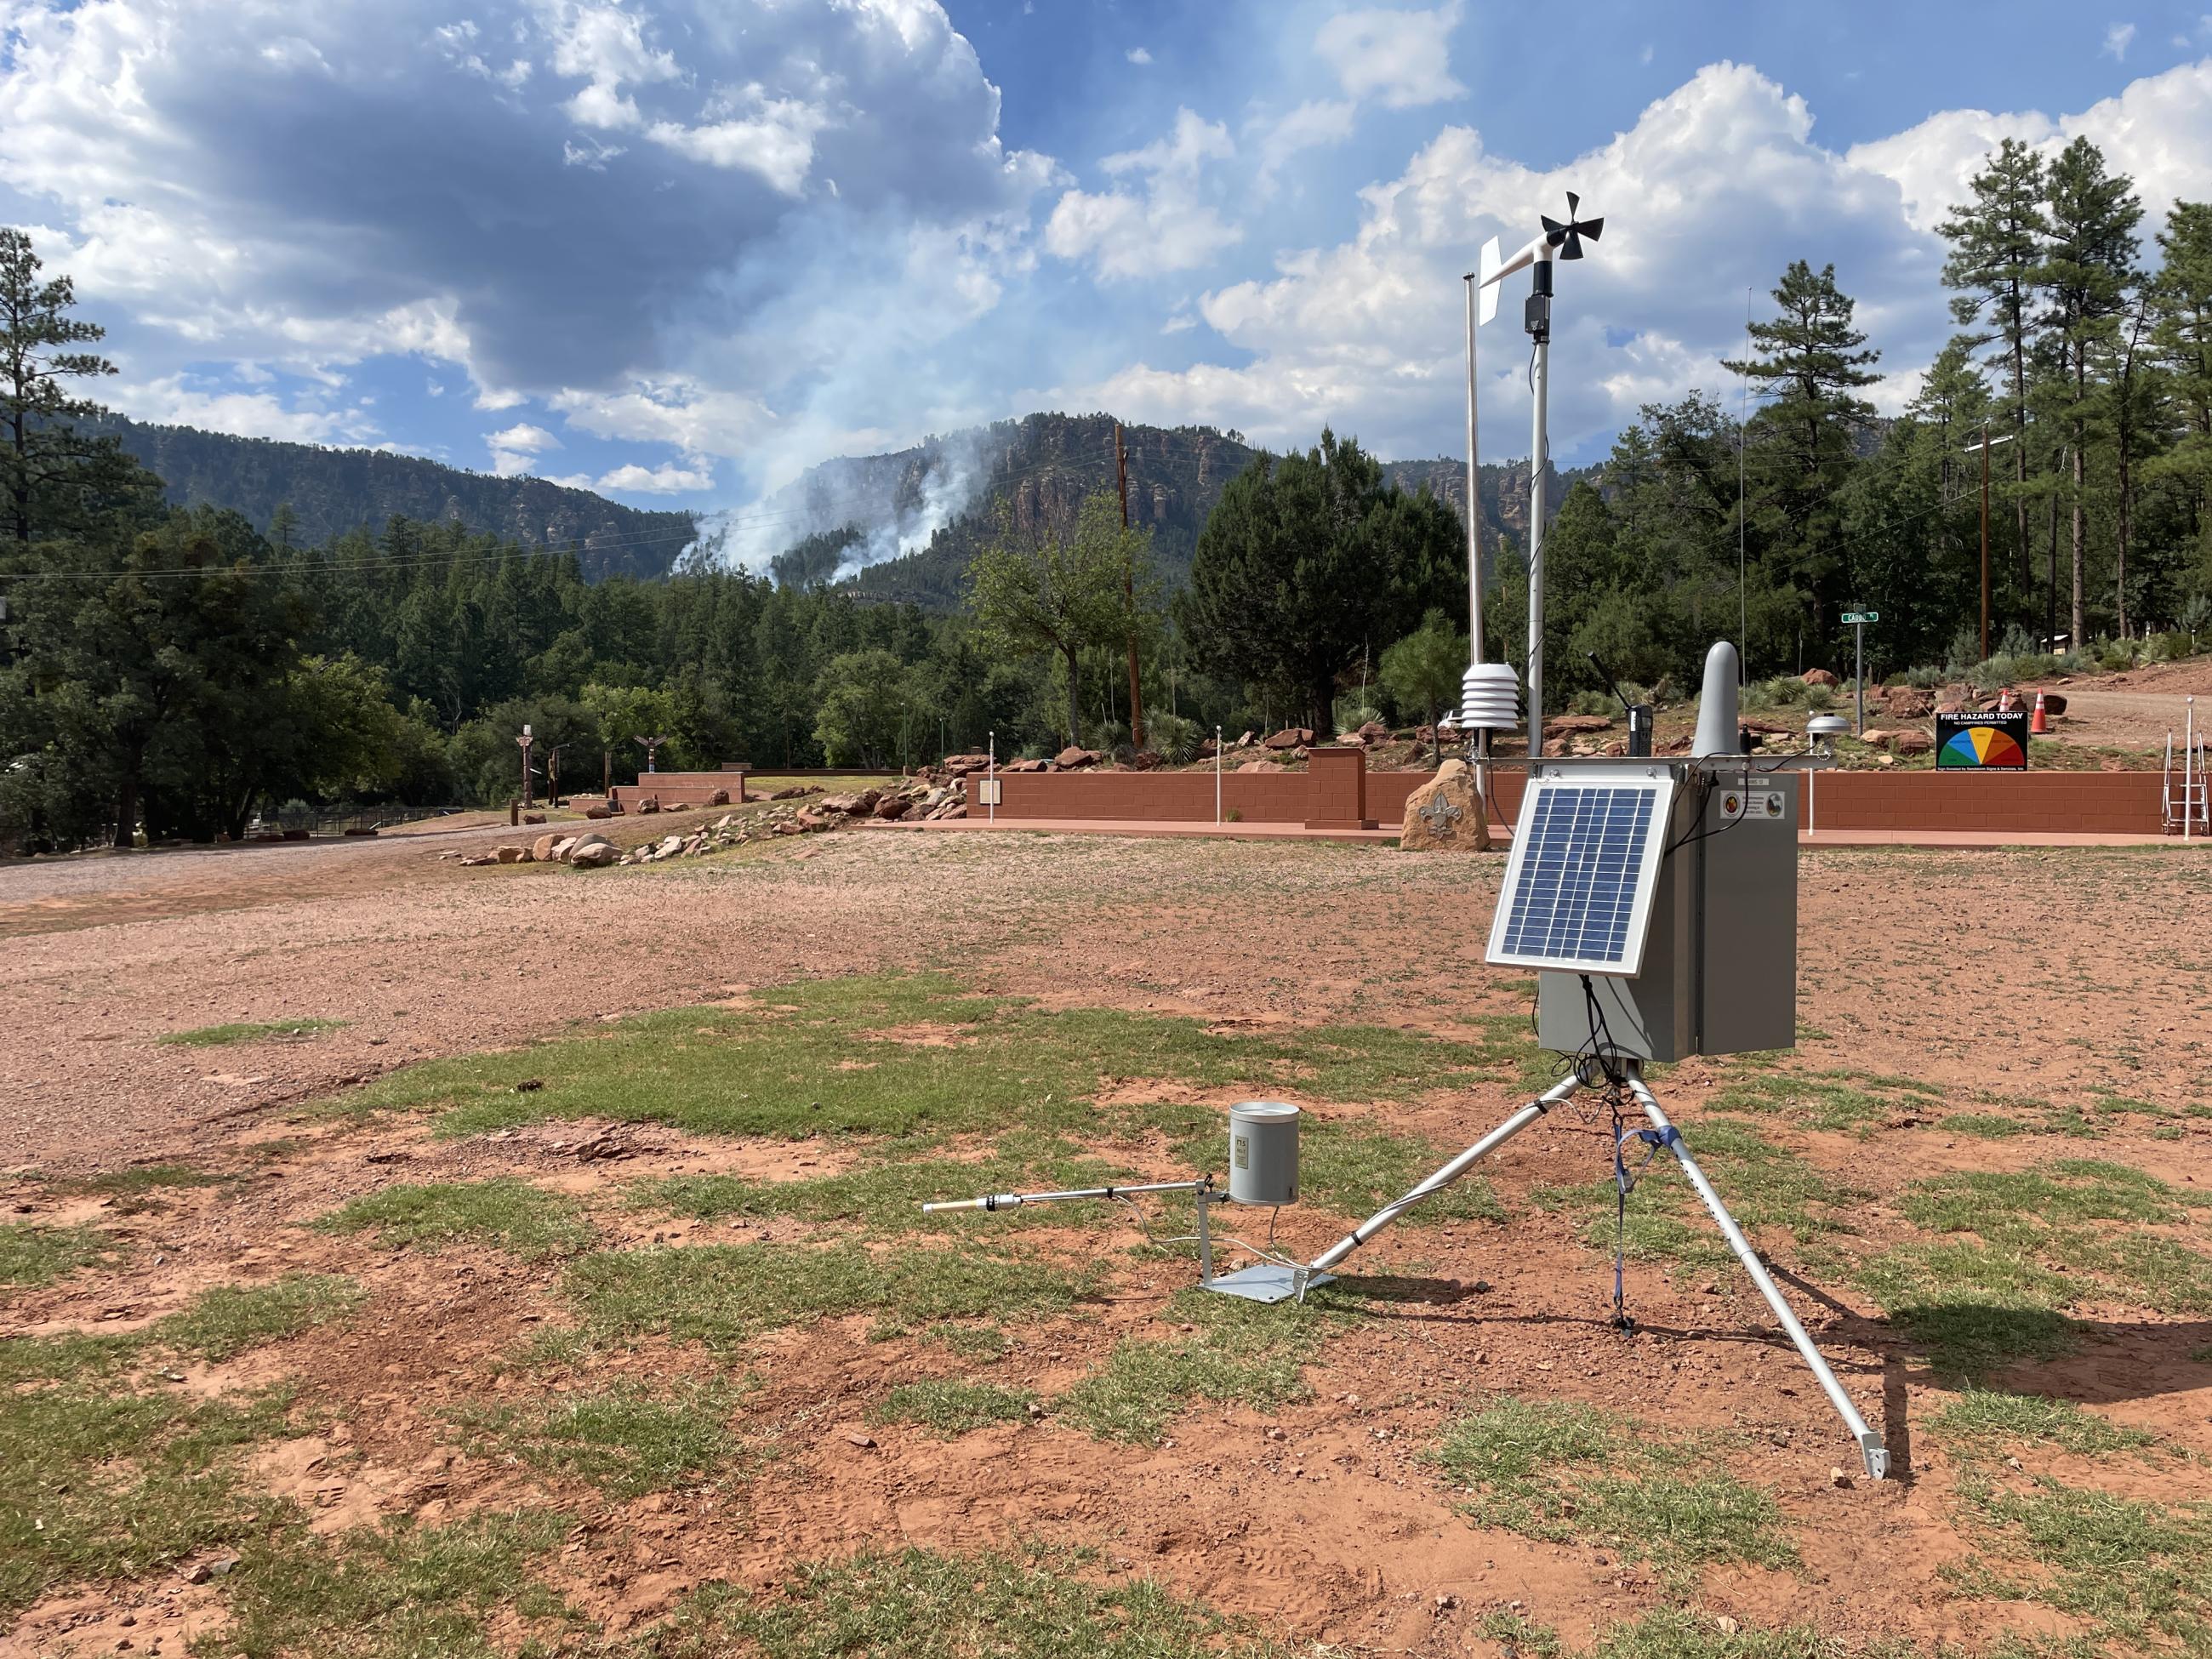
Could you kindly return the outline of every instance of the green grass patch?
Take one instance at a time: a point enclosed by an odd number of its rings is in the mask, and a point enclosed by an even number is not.
[[[2130,1167],[2099,1160],[2066,1159],[2040,1170],[2014,1172],[1959,1171],[1916,1182],[1899,1196],[1899,1210],[1916,1225],[1935,1232],[1972,1232],[1995,1243],[2032,1243],[2050,1227],[2061,1223],[2107,1220],[2164,1224],[2186,1218],[2179,1191],[2160,1179]]]
[[[465,1135],[570,1115],[666,1123],[696,1132],[790,1138],[838,1133],[927,1139],[960,1132],[994,1132],[1013,1120],[1041,1130],[1101,1127],[1089,1102],[1116,1083],[1158,1079],[1206,1090],[1291,1091],[1325,1101],[1394,1098],[1513,1074],[1532,1050],[1524,1030],[1479,1042],[1449,1042],[1383,1027],[1341,1024],[1291,1033],[1212,1033],[1198,1020],[1093,1009],[1048,1010],[1016,999],[975,996],[945,977],[919,974],[819,981],[763,992],[751,1009],[689,1008],[664,1011],[520,1050],[432,1061],[389,1074],[336,1103],[351,1110],[439,1109],[438,1133]],[[1112,1114],[1105,1127],[1146,1127],[1146,1108]]]
[[[0,1223],[0,1288],[32,1288],[49,1284],[70,1273],[87,1267],[104,1265],[113,1260],[117,1252],[106,1237],[93,1228],[82,1226],[53,1226],[33,1223]]]
[[[2068,1400],[1969,1388],[1925,1422],[1926,1431],[1942,1441],[1968,1447],[2050,1445],[2081,1456],[2097,1456],[2144,1449],[2158,1443],[2158,1436],[2109,1422]]]
[[[1467,1494],[1462,1508],[1474,1522],[1546,1541],[1604,1546],[1631,1559],[1645,1559],[1670,1574],[1722,1561],[1784,1567],[1797,1559],[1772,1497],[1722,1470],[1710,1439],[1662,1437],[1629,1419],[1570,1401],[1525,1401],[1508,1395],[1450,1424],[1434,1456],[1441,1470]]]
[[[357,1198],[317,1222],[318,1228],[333,1233],[373,1232],[382,1246],[435,1248],[459,1241],[489,1243],[528,1261],[580,1249],[592,1243],[592,1232],[574,1200],[512,1176],[478,1182],[395,1185]]]
[[[736,1443],[728,1425],[741,1391],[724,1383],[696,1384],[662,1395],[626,1382],[602,1391],[564,1396],[540,1403],[460,1407],[451,1414],[473,1455],[506,1455],[538,1469],[581,1479],[619,1499],[702,1486],[728,1467]]]
[[[895,1553],[873,1550],[803,1568],[772,1595],[752,1597],[726,1588],[702,1595],[662,1632],[663,1650],[677,1655],[740,1653],[750,1659],[831,1659],[865,1654],[870,1659],[1288,1659],[1291,1650],[1176,1595],[1148,1578],[1101,1585],[1075,1573],[1088,1559],[1078,1552],[944,1553],[912,1548]]]
[[[1731,1076],[1709,1101],[1710,1109],[1783,1117],[1796,1126],[1812,1130],[1870,1132],[1887,1120],[1907,1113],[1926,1113],[1936,1091],[1913,1080],[1875,1076],[1849,1071],[1831,1071],[1810,1074],[1769,1066]]]
[[[1942,1118],[1939,1127],[1946,1132],[1991,1140],[2004,1140],[2033,1132],[2030,1126],[2017,1119],[1996,1114],[1958,1113]]]
[[[855,1243],[820,1246],[773,1244],[698,1246],[595,1253],[578,1259],[565,1273],[562,1286],[589,1337],[623,1343],[653,1334],[727,1348],[759,1331],[851,1315],[872,1314],[893,1328],[981,1317],[1010,1320],[1065,1313],[1100,1283],[1097,1266],[1072,1270],[1036,1259],[963,1250],[908,1249],[875,1253]]]
[[[166,1569],[199,1548],[239,1540],[265,1522],[272,1505],[240,1486],[235,1465],[237,1449],[283,1434],[289,1397],[277,1392],[240,1401],[197,1401],[179,1393],[141,1394],[112,1387],[104,1379],[118,1352],[87,1349],[80,1339],[62,1339],[33,1350],[45,1362],[24,1364],[25,1350],[15,1349],[17,1386],[0,1392],[0,1623],[60,1586],[137,1580]],[[39,1382],[29,1374],[41,1371],[64,1381]]]
[[[527,1576],[532,1560],[558,1542],[568,1522],[558,1515],[525,1513],[478,1515],[434,1528],[398,1518],[381,1529],[360,1529],[335,1539],[317,1538],[301,1528],[288,1528],[248,1546],[226,1585],[231,1622],[220,1637],[220,1651],[255,1659],[289,1659],[307,1654],[319,1659],[486,1659],[514,1650],[514,1642],[492,1640],[486,1625],[508,1609],[540,1637],[566,1633],[574,1620],[556,1594]]]
[[[164,1045],[203,1048],[273,1040],[305,1040],[347,1024],[343,1019],[306,1018],[289,1021],[222,1024],[167,1034],[158,1040]]]
[[[927,1427],[940,1437],[951,1438],[991,1425],[1024,1419],[1036,1396],[1031,1391],[957,1379],[936,1379],[896,1386],[871,1413],[878,1423],[907,1422]]]
[[[0,1339],[0,1389],[42,1382],[68,1382],[111,1376],[138,1353],[141,1344],[136,1336],[103,1336],[70,1334],[52,1337],[16,1337]]]
[[[1968,1371],[2025,1358],[2048,1358],[2075,1346],[2080,1328],[2062,1311],[2075,1291],[2072,1282],[2016,1250],[1986,1244],[1948,1242],[1900,1246],[1861,1265],[1855,1277],[1899,1328],[1939,1366]]]
[[[214,1287],[199,1296],[189,1308],[157,1322],[150,1334],[161,1346],[212,1363],[222,1363],[250,1348],[294,1335],[347,1316],[362,1301],[362,1292],[352,1280],[343,1276],[294,1273],[262,1285]]]
[[[1194,1332],[1169,1338],[1126,1338],[1117,1342],[1103,1365],[1054,1401],[1054,1416],[1103,1439],[1155,1444],[1172,1419],[1197,1401],[1242,1403],[1265,1412],[1309,1396],[1302,1369],[1317,1355],[1329,1323],[1341,1318],[1345,1302],[1324,1286],[1303,1303],[1266,1306],[1189,1289],[1177,1294],[1163,1317],[1197,1327]]]
[[[2101,1160],[2065,1159],[2026,1172],[1954,1172],[1914,1183],[1899,1196],[1899,1209],[1915,1224],[1937,1233],[1973,1235],[1997,1253],[2103,1279],[2119,1294],[2162,1312],[2212,1313],[2212,1257],[2149,1227],[2185,1224],[2204,1200],[2139,1170]],[[2053,1296],[2050,1305],[2063,1306],[2067,1297]]]
[[[1960,1501],[1974,1528],[2005,1554],[2033,1563],[2039,1571],[2009,1588],[2065,1613],[2092,1621],[2110,1638],[2106,1650],[2136,1653],[2168,1650],[2171,1644],[2191,1654],[2212,1653],[2212,1504],[2172,1507],[2038,1478],[2024,1491],[1976,1480],[1961,1487]]]
[[[156,1191],[222,1185],[230,1178],[176,1163],[135,1167],[88,1176],[62,1179],[51,1183],[54,1191],[75,1196],[112,1196],[125,1200],[140,1198]]]

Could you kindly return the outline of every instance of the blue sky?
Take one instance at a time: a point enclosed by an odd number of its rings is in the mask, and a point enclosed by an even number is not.
[[[1327,421],[1390,456],[1456,451],[1462,394],[1458,278],[1489,234],[1516,246],[1573,187],[1608,224],[1596,258],[1562,271],[1552,442],[1561,460],[1591,459],[1644,401],[1729,386],[1718,366],[1788,258],[1834,261],[1888,372],[1877,401],[1900,408],[1948,329],[1934,228],[1984,151],[2008,132],[2052,148],[2086,131],[2141,183],[2153,232],[2172,199],[2212,198],[2212,16],[2196,5],[1937,6],[1349,4],[1324,0],[0,0],[0,219],[27,226],[111,335],[113,402],[131,413],[254,434],[392,447],[477,469],[554,476],[640,504],[742,509],[815,462],[1038,408],[1109,409],[1131,420],[1218,423],[1274,445],[1310,442]],[[1485,454],[1526,454],[1522,349],[1510,309],[1484,337]]]

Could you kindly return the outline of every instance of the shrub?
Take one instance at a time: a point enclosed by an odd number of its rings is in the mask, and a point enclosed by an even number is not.
[[[1382,717],[1370,690],[1366,695],[1358,692],[1347,692],[1337,697],[1333,706],[1332,715],[1337,732],[1349,732],[1370,721],[1381,721]],[[1420,711],[1413,711],[1418,719]]]
[[[1201,738],[1200,725],[1194,720],[1170,714],[1147,715],[1146,735],[1149,746],[1172,764],[1184,764],[1196,757]]]

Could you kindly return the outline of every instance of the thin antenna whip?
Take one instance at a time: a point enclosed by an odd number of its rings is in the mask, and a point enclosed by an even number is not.
[[[1751,327],[1753,289],[1747,285],[1745,368],[1740,374],[1739,459],[1739,636],[1737,646],[1741,673],[1747,673],[1747,583],[1746,547],[1746,516],[1745,462],[1747,432],[1747,376],[1752,343]]]

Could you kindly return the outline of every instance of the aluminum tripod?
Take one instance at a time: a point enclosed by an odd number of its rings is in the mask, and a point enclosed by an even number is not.
[[[1722,1234],[1858,1446],[1868,1477],[1877,1481],[1887,1478],[1890,1456],[1879,1433],[1869,1426],[1779,1290],[1643,1078],[1639,1061],[1623,1058],[1614,1062],[1654,1134],[1673,1156]],[[1481,1159],[1587,1085],[1580,1074],[1572,1074],[1520,1109],[1492,1132],[1401,1196],[1382,1207],[1302,1271],[1307,1276],[1334,1267],[1409,1207],[1459,1179]]]

